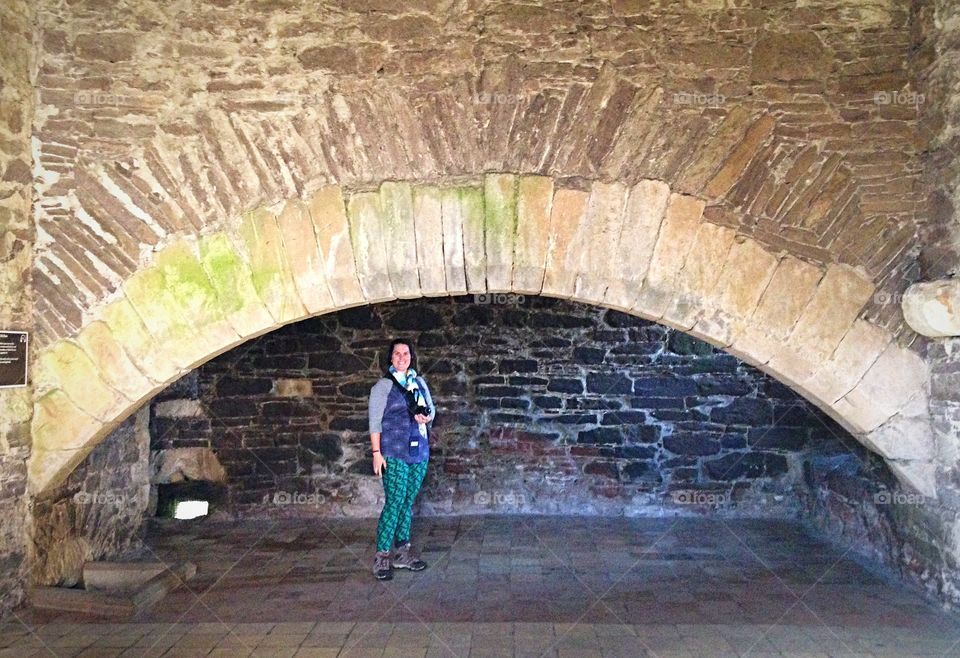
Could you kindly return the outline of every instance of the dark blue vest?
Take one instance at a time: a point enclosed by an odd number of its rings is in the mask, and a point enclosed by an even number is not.
[[[380,449],[383,456],[402,460],[407,463],[419,463],[429,459],[429,440],[419,435],[418,424],[411,417],[408,411],[405,397],[396,385],[392,385],[388,395],[382,419]],[[410,438],[415,431],[420,447],[415,455],[411,455],[409,450]],[[422,388],[423,382],[418,377],[418,383]]]

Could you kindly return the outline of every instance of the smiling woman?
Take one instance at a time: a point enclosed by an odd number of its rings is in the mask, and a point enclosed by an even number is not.
[[[392,567],[418,571],[425,569],[427,565],[413,554],[410,542],[412,507],[426,474],[429,457],[429,429],[435,415],[435,408],[427,384],[414,368],[415,354],[412,342],[396,338],[389,346],[390,363],[385,374],[370,391],[369,418],[374,473],[382,478],[385,495],[384,507],[380,514],[377,531],[377,544],[373,570],[378,581],[392,579]]]

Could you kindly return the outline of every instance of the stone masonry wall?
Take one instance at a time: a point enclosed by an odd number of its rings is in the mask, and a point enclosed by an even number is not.
[[[92,560],[119,559],[141,547],[146,512],[150,506],[149,461],[149,411],[145,408],[132,416],[107,437],[71,474],[65,483],[49,496],[34,502],[31,565],[31,579],[35,584],[73,586],[81,580],[83,562]]]
[[[338,312],[285,327],[208,362],[153,402],[152,449],[210,447],[227,470],[229,512],[241,514],[305,514],[377,515],[383,489],[371,474],[366,399],[380,369],[378,360],[391,335],[414,337],[421,363],[439,405],[431,467],[421,500],[421,511],[438,513],[501,512],[669,514],[710,508],[683,504],[695,498],[748,514],[788,514],[797,507],[792,489],[800,479],[801,453],[822,437],[846,433],[795,393],[739,360],[685,334],[614,311],[539,297],[492,295],[388,303]],[[279,509],[274,506],[289,501],[306,503]]]
[[[37,9],[42,38],[37,119],[39,226],[43,232],[35,271],[42,344],[76,333],[92,310],[118,293],[121,283],[175,237],[224,228],[249,209],[309,196],[325,183],[366,190],[387,179],[451,184],[490,171],[545,174],[564,180],[665,181],[676,192],[704,197],[708,220],[817,265],[843,263],[862,270],[882,294],[863,316],[912,345],[917,336],[904,327],[897,304],[883,303],[912,283],[930,196],[920,159],[930,135],[918,130],[915,72],[919,69],[912,30],[923,32],[934,17],[906,0],[727,2],[569,0],[517,4],[499,0],[388,2],[219,2],[65,3],[46,0]]]
[[[34,60],[33,35],[34,3],[27,0],[11,0],[0,3],[0,145],[0,330],[32,330],[32,304],[30,286],[30,269],[33,259],[34,234],[31,207],[32,158],[30,141],[34,106],[32,83]],[[26,462],[30,449],[29,424],[32,414],[32,402],[29,388],[0,389],[0,533],[0,617],[22,599],[25,573],[28,525],[27,480]]]

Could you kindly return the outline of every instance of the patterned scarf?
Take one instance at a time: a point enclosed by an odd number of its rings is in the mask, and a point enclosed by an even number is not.
[[[408,368],[405,376],[398,371],[392,365],[387,369],[391,375],[400,385],[405,390],[412,393],[417,406],[427,407],[426,401],[419,387],[417,380],[417,374],[414,368]],[[418,423],[418,428],[421,435],[425,438],[427,437],[427,426]]]

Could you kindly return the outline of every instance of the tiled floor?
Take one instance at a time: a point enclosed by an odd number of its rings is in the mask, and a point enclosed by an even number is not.
[[[431,568],[421,573],[398,572],[392,582],[376,582],[370,573],[374,522],[283,521],[236,524],[194,523],[153,527],[144,559],[193,560],[199,568],[197,577],[136,620],[121,624],[98,623],[26,609],[0,627],[0,656],[544,656],[960,656],[960,623],[911,592],[862,568],[842,551],[809,538],[798,526],[786,522],[683,519],[619,519],[517,516],[416,519],[415,535]]]

